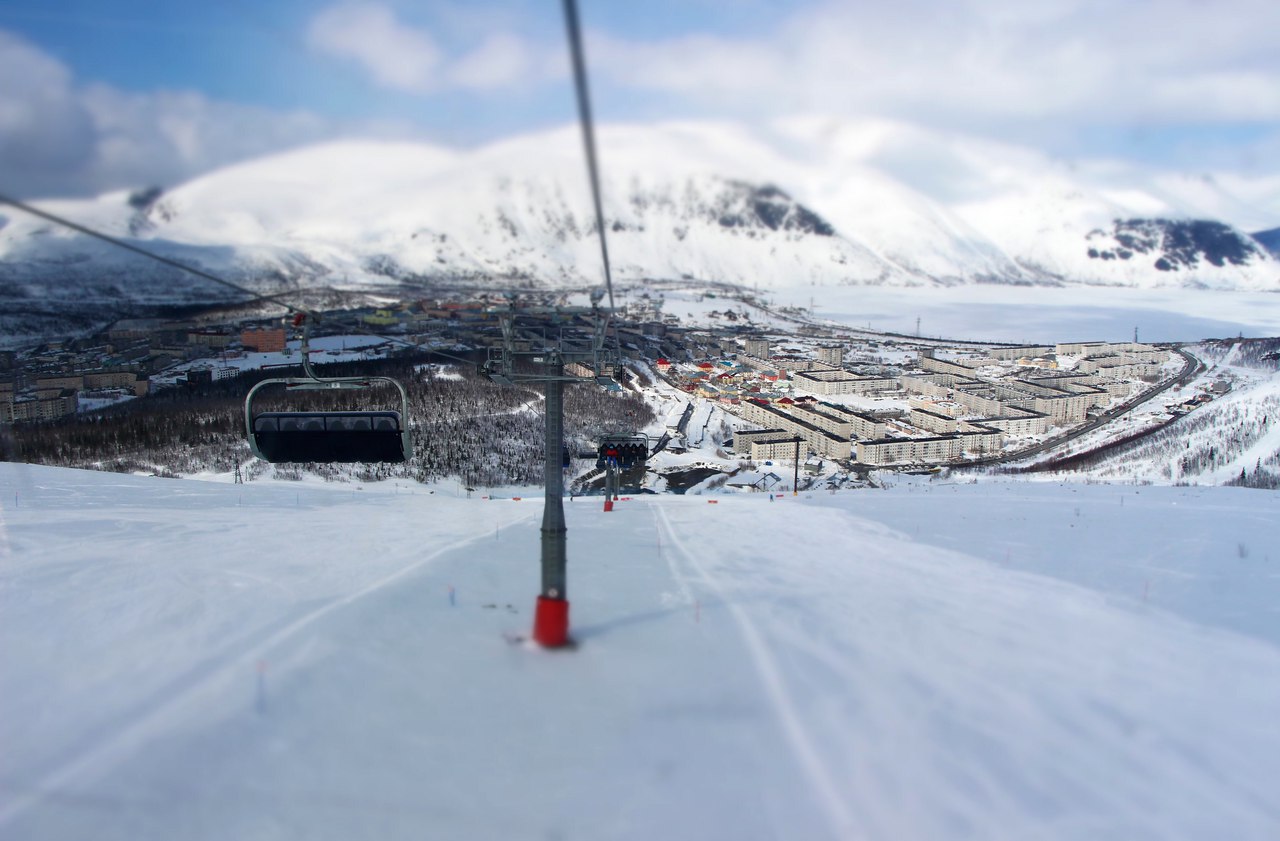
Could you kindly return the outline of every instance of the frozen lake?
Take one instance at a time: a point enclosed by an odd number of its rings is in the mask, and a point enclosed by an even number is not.
[[[813,300],[817,317],[851,326],[914,335],[918,327],[922,336],[1032,343],[1047,343],[1072,340],[1131,341],[1136,326],[1141,341],[1189,341],[1242,335],[1249,338],[1280,335],[1280,293],[1259,293],[1183,290],[1143,290],[1102,287],[1028,287],[968,286],[948,288],[798,287],[777,290],[772,296],[775,304],[808,307]]]

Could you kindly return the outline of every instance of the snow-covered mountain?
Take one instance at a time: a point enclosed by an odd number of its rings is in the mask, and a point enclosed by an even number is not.
[[[1215,207],[1229,207],[1222,186],[1196,181],[1194,190],[1125,183],[1055,162],[1031,151],[962,137],[946,137],[896,122],[796,119],[763,133],[724,123],[609,126],[600,131],[605,211],[616,278],[626,280],[691,278],[772,288],[799,285],[917,285],[979,282],[1183,286],[1260,290],[1280,289],[1280,264],[1250,237],[1212,218],[1201,218],[1186,196],[1213,194]],[[264,291],[321,286],[364,289],[440,278],[555,285],[598,283],[598,244],[576,127],[568,127],[463,152],[410,143],[342,142],[312,147],[232,166],[170,189],[109,194],[93,200],[41,203],[49,210]],[[223,299],[232,293],[176,279],[174,272],[17,211],[5,210],[0,236],[0,305],[7,311],[24,302],[161,301]]]
[[[1255,240],[1262,244],[1274,257],[1280,257],[1280,226],[1269,230],[1253,232],[1252,236]]]

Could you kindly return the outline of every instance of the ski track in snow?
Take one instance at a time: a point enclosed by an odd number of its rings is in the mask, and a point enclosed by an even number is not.
[[[775,658],[741,603],[732,598],[699,561],[674,530],[663,506],[655,505],[665,540],[671,544],[695,573],[697,579],[729,610],[747,647],[790,746],[798,762],[817,792],[835,837],[849,839],[854,823],[838,786],[815,746],[815,739],[808,730],[792,699]]]
[[[245,641],[246,647],[238,652],[218,657],[216,663],[185,681],[173,694],[59,767],[47,772],[35,785],[11,798],[0,809],[0,827],[10,823],[51,794],[65,789],[79,780],[100,776],[169,729],[179,726],[194,715],[206,699],[242,682],[242,676],[268,652],[338,610],[396,584],[439,558],[467,545],[486,539],[488,534],[473,534],[439,547],[423,558],[418,559],[350,594],[332,599],[261,639]],[[176,577],[185,586],[194,586],[180,571]],[[532,518],[536,509],[526,507],[524,519]]]
[[[1270,569],[1277,496],[1238,489],[1067,487],[1046,483],[934,484],[849,494],[634,497],[606,515],[592,497],[567,505],[576,652],[551,652],[501,642],[536,588],[538,498],[519,503],[454,500],[278,485],[233,486],[0,465],[10,552],[0,569],[0,685],[6,704],[2,835],[18,838],[260,838],[639,839],[1034,839],[1038,841],[1273,841],[1280,818],[1272,789],[1280,771],[1280,735],[1273,718],[1280,692],[1280,583]],[[270,705],[253,708],[252,666],[272,657]]]

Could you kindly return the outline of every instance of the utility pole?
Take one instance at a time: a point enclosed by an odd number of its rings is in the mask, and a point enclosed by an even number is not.
[[[798,496],[798,477],[801,437],[797,435],[794,439],[795,450],[794,459],[793,490],[793,496]]]

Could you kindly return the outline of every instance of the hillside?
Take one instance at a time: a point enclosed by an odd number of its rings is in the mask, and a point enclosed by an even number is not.
[[[766,134],[732,124],[696,122],[603,127],[600,138],[610,248],[619,282],[689,278],[773,289],[845,285],[921,286],[984,283],[1271,290],[1280,289],[1280,264],[1252,239],[1212,215],[1238,206],[1221,185],[1170,181],[1138,183],[1086,173],[1027,150],[880,121],[830,123],[796,120]],[[564,128],[462,151],[408,143],[338,141],[239,164],[169,188],[40,203],[46,209],[269,293],[327,288],[409,294],[426,283],[463,282],[503,286],[577,286],[598,284],[598,247],[576,129]],[[177,278],[177,274],[15,210],[0,215],[0,307],[6,312],[70,319],[106,308],[221,301],[234,293]]]
[[[1072,445],[1068,452],[1076,458],[1055,475],[1112,482],[1123,481],[1164,484],[1214,485],[1233,484],[1257,488],[1280,489],[1280,363],[1280,339],[1267,339],[1239,342],[1211,342],[1191,348],[1210,367],[1184,391],[1169,392],[1144,409],[1156,413],[1147,419],[1131,416],[1118,422],[1114,431],[1103,430]],[[1168,419],[1170,412],[1182,415],[1157,431],[1115,448],[1087,456],[1102,441],[1130,437],[1129,433]],[[1213,387],[1226,392],[1188,413],[1180,405]]]
[[[1280,257],[1280,228],[1274,228],[1269,230],[1254,232],[1251,236],[1260,243],[1274,256]]]
[[[595,499],[568,503],[570,591],[578,650],[551,654],[503,638],[526,630],[537,579],[538,499],[454,499],[443,489],[401,484],[346,486],[166,480],[0,464],[4,609],[0,621],[4,801],[0,826],[10,839],[325,838],[826,838],[1269,839],[1280,818],[1269,784],[1280,772],[1280,737],[1272,723],[1280,676],[1280,590],[1272,573],[1272,495],[1250,490],[998,484],[908,484],[886,491],[788,497],[637,497],[605,515]]]

